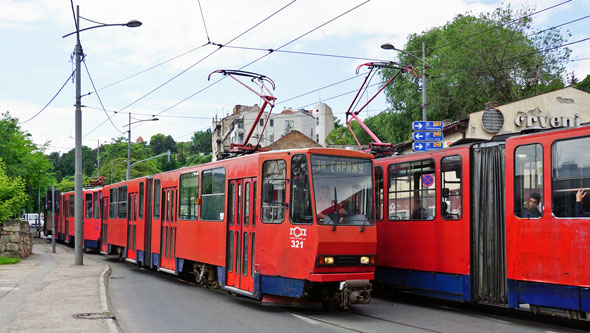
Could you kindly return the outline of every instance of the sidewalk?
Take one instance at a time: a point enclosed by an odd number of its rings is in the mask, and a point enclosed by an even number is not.
[[[34,238],[33,254],[15,265],[0,265],[0,332],[113,332],[117,332],[112,319],[103,319],[109,315],[104,280],[110,272],[109,266],[93,260],[88,256],[84,255],[84,266],[74,265],[74,249],[56,244],[56,253],[52,253],[52,244],[44,239]]]

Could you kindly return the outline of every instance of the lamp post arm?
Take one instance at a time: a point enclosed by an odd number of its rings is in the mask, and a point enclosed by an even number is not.
[[[130,167],[131,167],[139,163],[143,162],[160,157],[166,155],[170,156],[171,153],[169,149],[166,153],[164,153],[148,158],[143,160],[137,161],[131,164]]]

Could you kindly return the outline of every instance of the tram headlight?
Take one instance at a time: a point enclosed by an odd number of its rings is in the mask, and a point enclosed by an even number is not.
[[[319,256],[318,259],[318,265],[333,265],[335,261],[333,256]]]
[[[359,260],[360,264],[363,265],[375,265],[375,256],[361,256]]]

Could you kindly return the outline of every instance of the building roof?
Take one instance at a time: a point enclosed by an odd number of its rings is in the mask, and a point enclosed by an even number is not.
[[[272,144],[268,146],[263,148],[274,150],[298,148],[323,147],[321,145],[310,138],[306,136],[300,132],[292,129],[289,133],[283,136]]]

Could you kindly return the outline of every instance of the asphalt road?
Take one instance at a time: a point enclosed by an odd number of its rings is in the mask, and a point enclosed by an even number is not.
[[[226,332],[412,332],[583,332],[590,331],[590,325],[536,317],[530,314],[484,307],[467,306],[449,302],[435,302],[431,300],[404,297],[386,298],[374,298],[371,304],[354,306],[345,311],[334,311],[267,307],[249,299],[232,296],[223,291],[207,289],[164,273],[140,269],[128,263],[123,263],[96,255],[97,259],[103,260],[111,266],[112,273],[109,283],[110,303],[122,332],[160,332],[171,331]]]

